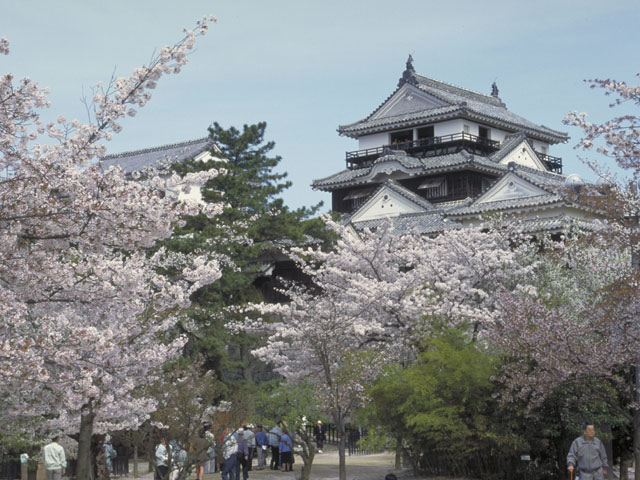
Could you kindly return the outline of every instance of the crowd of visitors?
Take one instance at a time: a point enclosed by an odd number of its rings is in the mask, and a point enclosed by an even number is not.
[[[198,480],[203,480],[204,474],[220,471],[222,480],[247,480],[253,467],[253,459],[257,458],[256,470],[265,470],[270,452],[270,461],[269,468],[273,470],[293,471],[294,455],[294,443],[289,431],[279,423],[271,428],[261,425],[248,424],[236,429],[227,428],[216,438],[211,431],[211,425],[205,423],[197,436],[187,446],[162,438],[155,450],[156,471],[155,480],[175,480],[190,454],[195,467],[194,472]],[[317,433],[315,428],[314,435],[320,449],[326,437],[326,431],[321,428]]]

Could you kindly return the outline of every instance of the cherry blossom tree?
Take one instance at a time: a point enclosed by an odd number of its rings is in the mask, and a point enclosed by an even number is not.
[[[367,401],[364,387],[378,375],[382,366],[390,360],[411,360],[423,344],[422,340],[436,324],[464,328],[470,339],[477,337],[492,318],[495,300],[491,293],[500,285],[516,289],[525,284],[531,269],[532,256],[528,244],[513,249],[506,236],[498,232],[484,233],[478,229],[445,232],[433,239],[415,232],[400,235],[389,222],[376,229],[356,233],[350,228],[327,220],[328,225],[340,236],[334,251],[326,252],[319,248],[294,249],[295,259],[311,280],[309,285],[292,285],[285,293],[291,301],[286,304],[261,304],[250,307],[264,315],[259,320],[247,320],[240,328],[266,333],[266,344],[251,353],[272,365],[290,382],[309,381],[315,385],[324,407],[332,417],[341,435],[340,451],[340,479],[346,479],[344,456],[345,423],[353,411]]]
[[[134,426],[144,421],[155,407],[153,399],[135,394],[138,388],[158,378],[158,367],[181,351],[184,340],[169,333],[195,290],[219,278],[218,262],[206,255],[182,256],[153,248],[157,241],[168,237],[182,217],[202,211],[211,216],[220,212],[220,205],[179,202],[176,193],[198,185],[218,174],[215,170],[184,176],[164,175],[151,171],[137,181],[129,181],[120,168],[102,169],[97,159],[106,155],[105,141],[121,130],[120,121],[145,105],[162,76],[180,72],[198,36],[205,34],[211,19],[204,18],[175,45],[162,48],[148,65],[135,69],[131,76],[112,79],[107,86],[98,85],[88,106],[93,121],[84,123],[59,116],[56,123],[43,124],[37,111],[49,106],[45,90],[28,78],[16,81],[11,74],[0,77],[0,313],[0,415],[4,424],[13,419],[36,418],[42,421],[42,435],[60,431],[79,434],[78,478],[89,478],[89,450],[92,434]],[[0,54],[9,54],[9,41],[0,40]],[[172,276],[162,275],[160,271],[172,271]]]
[[[511,389],[511,394],[537,403],[564,385],[577,383],[594,396],[603,396],[610,409],[618,409],[628,420],[634,433],[633,447],[636,465],[640,463],[640,332],[637,318],[640,311],[639,280],[638,267],[638,213],[640,205],[636,186],[640,176],[640,118],[632,113],[624,113],[602,123],[592,122],[585,113],[570,112],[564,122],[582,129],[583,134],[576,146],[587,154],[583,161],[602,176],[596,186],[584,186],[575,196],[578,200],[591,205],[604,217],[602,228],[582,241],[559,245],[546,258],[538,276],[538,288],[528,294],[506,292],[499,296],[499,318],[490,336],[514,361],[505,367],[503,379]],[[605,94],[614,99],[610,106],[619,109],[628,109],[640,106],[640,87],[609,79],[589,81],[591,88],[603,89]],[[640,480],[640,469],[636,469],[635,480]],[[624,184],[631,179],[631,188]],[[610,161],[614,162],[617,172],[613,169]]]

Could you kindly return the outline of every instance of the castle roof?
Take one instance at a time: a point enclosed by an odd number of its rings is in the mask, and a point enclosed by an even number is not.
[[[207,137],[198,139],[133,151],[119,153],[105,156],[101,159],[101,163],[105,169],[111,166],[120,166],[127,174],[149,167],[158,167],[166,163],[172,163],[181,162],[193,158],[214,145],[213,141]]]
[[[499,164],[487,157],[472,154],[463,150],[455,153],[432,157],[417,158],[406,155],[391,154],[381,156],[370,165],[355,169],[346,169],[324,178],[314,180],[312,184],[313,189],[317,189],[329,191],[356,185],[372,183],[380,183],[375,181],[376,175],[382,172],[391,170],[393,163],[399,169],[403,170],[408,176],[417,176],[435,174],[460,170],[467,170],[484,171],[498,174],[506,171],[507,166]]]
[[[509,111],[504,103],[496,96],[482,94],[415,73],[409,62],[396,90],[377,108],[367,117],[354,123],[338,126],[339,134],[354,138],[379,132],[410,127],[457,118],[465,118],[506,130],[525,132],[529,137],[538,139],[551,143],[565,142],[568,138],[567,133],[554,130],[543,125],[539,125]]]

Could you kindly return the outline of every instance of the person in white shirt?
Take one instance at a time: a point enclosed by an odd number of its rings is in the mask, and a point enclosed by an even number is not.
[[[46,472],[46,480],[60,480],[65,473],[67,465],[64,448],[58,443],[59,436],[55,436],[52,440],[52,442],[46,445],[43,449],[44,464]]]

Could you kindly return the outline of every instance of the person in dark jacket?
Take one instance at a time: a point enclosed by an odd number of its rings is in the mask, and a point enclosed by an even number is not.
[[[269,446],[269,442],[267,433],[262,425],[257,425],[257,432],[255,436],[257,453],[258,463],[257,470],[263,470],[266,466],[266,461],[267,453]]]
[[[314,436],[317,446],[317,453],[321,454],[324,447],[324,443],[326,440],[326,426],[324,426],[321,420],[318,420],[316,426],[314,426]]]
[[[249,450],[248,441],[244,437],[244,429],[240,427],[237,431],[237,441],[238,445],[237,456],[239,466],[242,470],[242,476],[243,480],[247,480],[248,476],[249,468]]]

